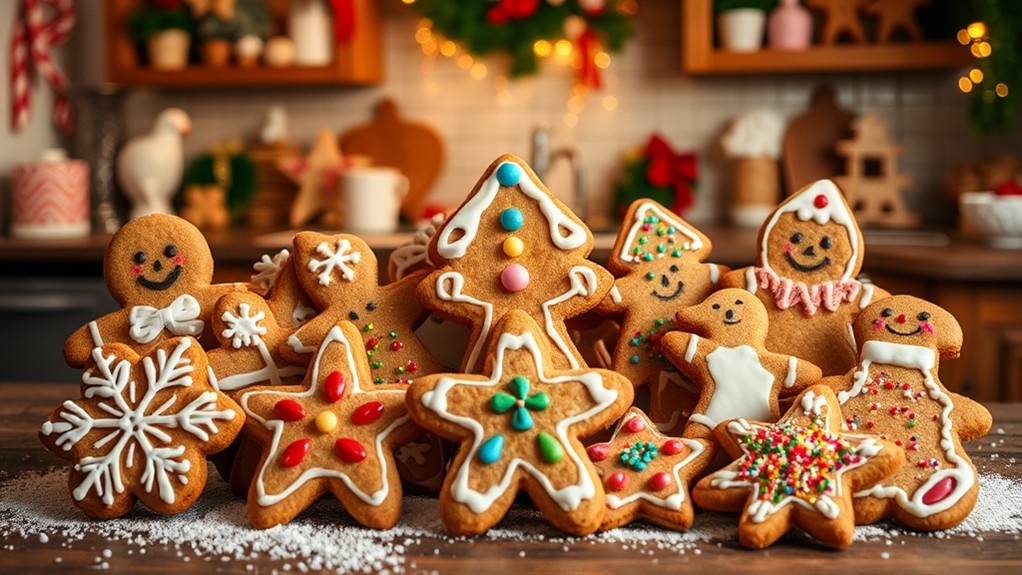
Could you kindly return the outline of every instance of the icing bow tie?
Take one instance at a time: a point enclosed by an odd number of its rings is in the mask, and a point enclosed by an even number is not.
[[[199,336],[204,328],[204,321],[197,319],[201,311],[201,307],[196,299],[188,294],[184,294],[175,299],[168,307],[161,309],[148,306],[134,306],[129,313],[130,335],[137,343],[146,344],[156,339],[164,329],[175,335]]]

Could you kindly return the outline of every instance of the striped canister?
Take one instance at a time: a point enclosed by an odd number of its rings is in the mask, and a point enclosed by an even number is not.
[[[50,149],[42,151],[39,162],[16,166],[12,172],[11,236],[25,239],[61,239],[87,236],[90,232],[89,207],[89,169],[86,162],[68,159],[65,151],[61,149]]]

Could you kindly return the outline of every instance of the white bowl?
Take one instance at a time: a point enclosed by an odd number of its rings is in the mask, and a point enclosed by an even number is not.
[[[991,247],[1010,249],[1022,249],[1022,196],[998,196],[990,192],[971,192],[963,194],[959,199],[961,212],[967,224],[986,240]]]

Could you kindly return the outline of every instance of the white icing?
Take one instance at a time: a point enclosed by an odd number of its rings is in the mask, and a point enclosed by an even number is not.
[[[496,175],[501,166],[510,163],[522,171],[517,185],[522,193],[539,203],[540,209],[548,223],[550,239],[555,246],[562,250],[574,249],[582,246],[590,239],[588,230],[574,221],[558,208],[549,194],[541,190],[532,180],[526,170],[512,162],[504,162],[494,170],[482,184],[476,194],[469,198],[443,228],[436,244],[438,254],[445,259],[457,259],[464,255],[477,234],[483,213],[492,203],[501,187]],[[450,239],[455,230],[462,230],[462,235],[456,240]],[[566,236],[562,233],[562,229],[568,232]]]
[[[714,384],[714,390],[704,414],[693,414],[690,419],[713,428],[721,421],[733,418],[742,417],[766,421],[772,419],[770,396],[775,377],[763,367],[756,351],[751,346],[744,345],[733,348],[720,346],[706,356],[707,367]]]
[[[102,337],[99,330],[98,325],[96,321],[90,321],[88,324],[90,334],[93,341],[93,348],[100,347],[104,344]]]
[[[617,390],[605,388],[602,376],[596,372],[548,377],[545,373],[539,346],[531,333],[516,335],[504,333],[498,339],[494,362],[494,372],[487,381],[463,380],[449,376],[441,378],[434,389],[424,394],[421,399],[423,405],[445,419],[472,431],[474,438],[466,458],[456,472],[451,487],[451,495],[454,500],[464,504],[475,514],[483,513],[510,488],[519,466],[531,475],[546,492],[564,511],[571,512],[583,502],[596,496],[596,489],[587,467],[572,445],[568,432],[569,428],[602,412],[614,404],[618,396]],[[557,489],[550,478],[531,463],[517,457],[510,462],[503,476],[484,492],[476,491],[469,486],[471,463],[477,460],[477,452],[484,439],[485,429],[476,419],[448,412],[448,393],[456,386],[492,388],[504,384],[504,356],[507,350],[523,350],[529,352],[535,364],[539,380],[546,384],[554,385],[572,382],[581,382],[597,405],[585,411],[567,416],[555,424],[555,433],[566,454],[575,467],[577,482]]]
[[[204,443],[219,430],[215,421],[232,421],[237,414],[231,409],[216,410],[218,395],[215,391],[204,391],[174,413],[168,411],[178,402],[176,393],[158,407],[152,408],[152,402],[160,392],[173,387],[191,387],[194,367],[185,355],[194,340],[185,337],[169,354],[163,348],[141,360],[146,378],[145,394],[136,399],[138,384],[131,374],[132,364],[128,360],[115,361],[115,355],[104,356],[102,347],[91,352],[96,366],[85,371],[82,377],[84,399],[103,398],[96,405],[110,416],[96,418],[73,401],[65,401],[58,415],[61,421],[46,421],[40,430],[43,435],[59,434],[54,444],[68,452],[93,430],[107,430],[91,447],[98,450],[114,441],[113,446],[103,455],[82,457],[74,467],[84,477],[72,491],[73,497],[80,502],[93,490],[107,507],[113,505],[115,494],[125,492],[120,466],[133,467],[138,452],[142,453],[144,470],[139,479],[145,492],[151,494],[155,483],[160,499],[169,505],[176,502],[172,477],[185,484],[192,467],[184,445],[167,445],[173,437],[165,429],[181,429]]]
[[[810,389],[803,394],[800,404],[805,414],[807,415],[811,414],[817,416],[824,416],[824,409],[827,405],[827,399],[823,396],[817,396],[814,391]]]
[[[466,367],[469,371],[473,370],[480,352],[488,337],[493,317],[493,305],[462,293],[464,286],[464,276],[458,272],[447,272],[436,278],[436,296],[443,301],[469,304],[483,308],[484,318],[480,328],[480,332],[470,353]],[[450,281],[450,288],[446,285]]]
[[[796,381],[797,373],[797,358],[794,356],[789,356],[787,372],[784,382],[784,386],[787,388],[793,387]]]
[[[873,364],[891,365],[920,371],[930,398],[943,406],[940,416],[941,426],[941,437],[940,446],[945,456],[955,467],[939,469],[925,482],[915,490],[911,497],[900,487],[879,483],[869,489],[855,493],[855,497],[893,498],[901,508],[913,515],[923,518],[945,511],[955,505],[973,486],[975,479],[972,469],[964,458],[960,457],[955,449],[953,421],[950,415],[954,406],[951,399],[933,378],[932,371],[936,365],[936,354],[931,348],[877,341],[866,341],[860,355],[860,368],[854,375],[852,389],[838,393],[839,402],[843,405],[851,398],[861,394],[868,377],[869,368]],[[953,477],[956,484],[952,492],[945,498],[932,505],[923,504],[923,497],[932,487],[947,477]]]
[[[204,329],[204,322],[198,318],[201,313],[200,303],[192,296],[188,294],[182,294],[168,306],[162,309],[141,305],[133,306],[129,313],[129,336],[138,343],[146,344],[155,340],[164,329],[175,335],[199,337]]]
[[[316,352],[316,347],[309,345],[305,345],[296,334],[292,334],[287,338],[287,343],[295,353],[303,354]]]
[[[261,288],[264,292],[268,291],[273,287],[280,272],[290,257],[290,252],[286,249],[282,249],[272,257],[265,254],[262,255],[260,261],[254,263],[253,268],[256,273],[251,276],[251,282]]]
[[[699,336],[695,334],[691,334],[689,342],[687,346],[684,358],[686,362],[691,363],[697,351],[699,339]]]
[[[435,267],[429,257],[428,246],[436,232],[443,224],[446,216],[442,212],[433,216],[430,221],[415,231],[414,235],[411,241],[395,249],[390,256],[390,261],[394,264],[395,272],[393,279],[395,281],[402,279],[406,275],[408,270],[419,264],[425,264],[431,267]]]
[[[322,268],[323,272],[318,273],[317,277],[320,284],[325,286],[330,284],[332,280],[332,272],[337,269],[342,279],[349,282],[354,280],[355,272],[348,264],[358,264],[361,260],[361,252],[351,251],[351,241],[343,238],[338,240],[336,250],[331,250],[327,241],[321,242],[315,249],[316,253],[325,258],[321,260],[310,257],[307,267],[311,272],[316,273]]]
[[[690,241],[686,243],[686,250],[698,250],[702,248],[702,243],[698,235],[693,230],[683,223],[672,214],[662,209],[656,204],[652,202],[643,202],[634,212],[632,225],[623,243],[619,258],[624,262],[633,262],[632,254],[630,253],[633,241],[643,225],[643,220],[651,213],[657,217],[660,221],[674,227],[676,231],[687,237]]]
[[[569,270],[568,276],[570,284],[569,290],[558,296],[543,303],[542,306],[547,334],[557,347],[568,360],[571,369],[578,369],[579,365],[573,349],[569,344],[564,341],[553,319],[551,308],[556,305],[577,296],[585,297],[595,293],[598,287],[598,282],[595,271],[585,266],[575,266]]]
[[[222,337],[230,340],[233,347],[238,350],[243,346],[249,347],[259,345],[262,341],[261,337],[267,333],[267,328],[259,323],[265,318],[265,313],[261,310],[252,316],[250,304],[242,302],[239,306],[237,316],[229,310],[223,313],[222,320],[226,323],[226,327],[222,332]]]
[[[719,265],[712,263],[708,263],[709,275],[711,283],[715,285],[717,284],[719,280],[720,274]]]
[[[617,285],[615,284],[612,288],[610,292],[610,296],[614,304],[621,304],[623,300]]]
[[[871,303],[875,290],[875,286],[870,283],[861,283],[862,292],[860,298],[859,305],[860,309],[864,309],[866,307]]]
[[[312,308],[299,303],[294,308],[292,312],[292,320],[298,324],[303,324],[310,318],[316,315],[316,311]]]
[[[389,434],[409,420],[407,415],[398,418],[376,436],[374,444],[375,454],[380,466],[380,489],[371,493],[364,492],[347,473],[337,469],[313,467],[304,470],[300,476],[277,493],[269,493],[265,479],[266,471],[270,465],[279,465],[278,450],[285,423],[279,419],[265,419],[249,407],[250,398],[266,394],[295,397],[309,397],[318,393],[320,364],[330,346],[335,344],[342,347],[343,351],[330,351],[332,358],[340,354],[347,363],[349,382],[347,388],[348,397],[363,393],[358,377],[351,346],[340,328],[336,326],[330,330],[319,348],[312,366],[311,384],[307,390],[290,394],[273,390],[253,391],[242,395],[240,404],[247,414],[273,432],[267,456],[255,479],[257,503],[264,507],[276,504],[288,497],[308,481],[319,478],[340,479],[351,492],[368,505],[378,506],[384,502],[390,493],[387,477],[387,462],[382,443]],[[396,389],[385,391],[381,390],[374,393],[405,394],[404,390]],[[356,346],[363,347],[360,340]]]
[[[755,294],[758,289],[758,281],[755,274],[755,267],[748,267],[745,274],[746,278],[746,290],[751,293]]]

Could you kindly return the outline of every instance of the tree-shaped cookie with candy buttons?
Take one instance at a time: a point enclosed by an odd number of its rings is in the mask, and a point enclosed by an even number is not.
[[[739,287],[747,290],[761,300],[768,310],[769,324],[766,346],[772,351],[802,357],[819,366],[825,375],[842,374],[855,363],[855,343],[851,338],[851,325],[860,311],[874,300],[890,295],[870,284],[856,280],[863,261],[864,245],[861,232],[851,210],[836,185],[829,180],[820,180],[807,186],[780,204],[767,220],[759,232],[757,266],[733,271],[722,278],[721,287]]]
[[[446,220],[429,245],[430,259],[437,266],[417,287],[416,296],[422,305],[447,319],[471,326],[472,331],[462,369],[467,372],[479,372],[483,369],[484,348],[494,325],[510,310],[523,310],[541,325],[554,348],[553,366],[560,368],[577,368],[585,364],[565,329],[564,320],[593,309],[613,287],[613,278],[609,272],[586,259],[593,247],[594,239],[586,225],[548,190],[524,161],[512,155],[504,155],[492,163],[463,204]]]
[[[938,378],[939,358],[957,358],[962,344],[962,330],[952,315],[934,304],[911,296],[899,295],[878,301],[863,310],[855,324],[855,335],[860,344],[859,364],[845,375],[827,378],[823,382],[837,390],[846,428],[879,435],[897,443],[905,449],[905,460],[897,473],[869,490],[857,493],[854,503],[858,523],[872,523],[889,516],[914,529],[932,530],[949,528],[961,522],[976,504],[979,487],[975,468],[961,444],[985,436],[992,424],[991,415],[981,404],[947,390]]]
[[[188,222],[176,216],[157,214],[139,218],[125,225],[112,238],[105,254],[103,267],[106,286],[121,308],[80,328],[69,337],[64,346],[65,361],[72,367],[81,368],[88,361],[94,348],[108,343],[121,343],[142,354],[167,339],[177,336],[189,336],[201,338],[205,347],[215,346],[215,341],[207,329],[214,302],[227,293],[247,290],[244,284],[211,284],[214,263],[208,244],[200,231]]]

